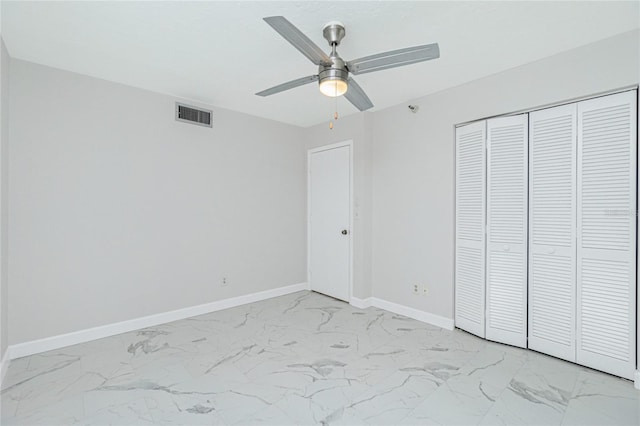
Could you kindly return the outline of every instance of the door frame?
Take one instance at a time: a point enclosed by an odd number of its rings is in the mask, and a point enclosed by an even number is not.
[[[311,161],[311,155],[321,152],[339,148],[348,147],[350,156],[349,161],[349,229],[348,238],[349,236],[349,269],[348,298],[347,303],[351,303],[353,296],[353,258],[354,260],[353,249],[354,221],[354,166],[353,143],[352,139],[340,142],[308,149],[307,154],[307,287],[311,291],[311,276],[310,272],[311,258]]]

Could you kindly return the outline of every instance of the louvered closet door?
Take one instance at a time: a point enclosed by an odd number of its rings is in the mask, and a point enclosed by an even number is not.
[[[577,361],[582,364],[627,378],[633,378],[635,363],[636,232],[636,91],[593,99],[578,103],[578,240]]]
[[[575,361],[576,241],[575,237],[576,215],[576,121],[577,106],[573,104],[529,113],[529,269],[528,344],[529,348],[571,361]]]
[[[485,188],[485,151],[486,125],[484,121],[456,128],[456,247],[455,282],[455,322],[456,326],[481,337],[485,336]]]
[[[522,347],[526,347],[527,341],[527,218],[528,190],[527,186],[528,154],[528,123],[526,114],[516,116],[491,119],[487,123],[487,225],[486,326],[486,335],[487,339]]]

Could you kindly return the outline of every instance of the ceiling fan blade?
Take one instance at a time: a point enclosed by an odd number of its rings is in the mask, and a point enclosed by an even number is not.
[[[348,69],[354,75],[383,70],[385,69],[407,65],[428,60],[439,58],[439,47],[437,43],[424,45],[395,50],[373,55],[346,62]]]
[[[352,78],[348,78],[348,89],[344,96],[350,102],[357,108],[361,111],[365,111],[373,107],[374,105],[360,86]]]
[[[281,16],[272,16],[263,18],[268,24],[312,62],[317,65],[328,63],[330,63],[329,56],[288,20]]]
[[[313,82],[318,81],[318,77],[316,74],[311,76],[305,77],[290,81],[270,88],[257,93],[256,95],[264,97],[268,96],[284,91]]]

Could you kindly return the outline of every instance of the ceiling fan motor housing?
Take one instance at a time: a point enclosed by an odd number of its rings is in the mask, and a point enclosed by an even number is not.
[[[344,62],[340,57],[336,56],[331,56],[331,65],[320,65],[319,67],[318,76],[321,84],[323,80],[329,79],[333,80],[337,79],[345,81],[348,79],[348,71]]]
[[[331,54],[330,59],[331,63],[327,65],[321,64],[319,67],[318,75],[320,91],[327,96],[334,97],[343,95],[348,89],[348,84],[347,82],[349,74],[344,62],[337,54]]]

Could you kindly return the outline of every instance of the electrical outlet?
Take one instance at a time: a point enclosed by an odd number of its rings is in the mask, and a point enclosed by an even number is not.
[[[226,287],[228,284],[228,277],[224,276],[223,276],[221,280],[221,285],[222,287]]]
[[[428,296],[429,292],[429,290],[427,286],[425,285],[422,292],[423,296]]]
[[[414,294],[419,294],[419,288],[418,284],[414,284],[413,290]]]

